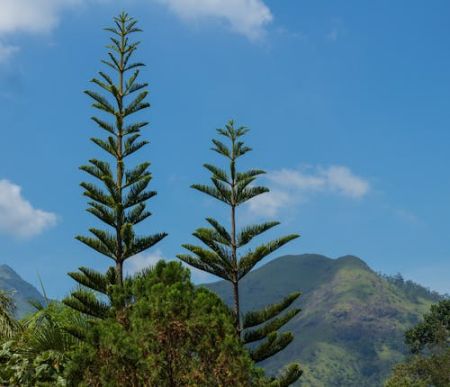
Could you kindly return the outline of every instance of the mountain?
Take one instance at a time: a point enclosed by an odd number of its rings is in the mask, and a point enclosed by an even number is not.
[[[14,301],[16,305],[16,309],[15,313],[16,317],[21,318],[29,313],[35,311],[31,304],[30,306],[29,300],[34,300],[45,304],[45,299],[34,286],[23,280],[12,268],[7,265],[0,265],[0,290],[10,291],[12,292]]]
[[[268,372],[274,374],[287,363],[294,361],[301,362],[305,371],[300,386],[336,386],[381,386],[393,364],[401,360],[406,352],[403,340],[405,330],[416,324],[432,303],[439,301],[440,296],[410,281],[404,281],[400,276],[386,277],[375,272],[362,260],[353,256],[346,256],[336,259],[331,259],[321,255],[308,254],[281,257],[252,272],[242,281],[241,296],[243,311],[261,308],[268,304],[279,301],[292,291],[302,291],[302,296],[295,302],[303,311],[286,325],[286,329],[294,333],[295,339],[287,348],[262,364]],[[232,297],[229,284],[222,281],[206,285],[231,305]]]

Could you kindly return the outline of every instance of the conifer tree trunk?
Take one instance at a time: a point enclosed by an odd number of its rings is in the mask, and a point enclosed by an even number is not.
[[[231,188],[231,202],[230,200],[231,208],[231,245],[232,259],[234,268],[233,285],[234,309],[235,319],[235,323],[237,335],[240,339],[241,333],[240,310],[239,287],[239,280],[238,259],[237,255],[236,232],[236,187],[235,164],[235,154],[234,150],[235,146],[235,139],[236,138],[232,137],[232,146],[230,166]]]
[[[236,331],[239,338],[240,338],[241,334],[240,310],[239,287],[239,278],[237,253],[236,240],[236,210],[235,205],[231,205],[231,237],[232,257],[233,263],[235,268],[232,282],[233,286],[234,307],[235,321]],[[234,180],[232,185],[233,197],[234,195],[234,189],[235,191]]]
[[[121,34],[120,48],[119,53],[120,57],[119,64],[119,89],[117,95],[118,114],[116,115],[117,137],[117,159],[116,163],[117,179],[117,190],[119,199],[117,209],[116,229],[117,249],[116,271],[118,284],[123,286],[123,254],[121,230],[124,222],[123,206],[121,205],[123,201],[123,169],[124,165],[123,156],[123,124],[124,114],[123,110],[124,72],[125,39],[124,34]],[[125,21],[122,19],[120,22],[121,31],[125,31]]]
[[[241,337],[241,329],[240,314],[239,285],[238,281],[234,281],[236,282],[233,282],[233,287],[234,307],[234,312],[236,320],[236,329],[237,335],[240,339]]]

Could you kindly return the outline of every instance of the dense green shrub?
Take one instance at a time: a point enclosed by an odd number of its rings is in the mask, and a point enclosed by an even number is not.
[[[87,342],[73,351],[71,355],[72,360],[67,372],[67,376],[71,383],[89,386],[227,386],[231,383],[235,386],[262,385],[262,374],[254,366],[248,354],[236,336],[232,316],[227,308],[217,296],[205,289],[196,287],[191,283],[189,271],[176,262],[165,263],[161,261],[152,269],[146,271],[132,279],[128,279],[118,291],[123,291],[127,304],[126,308],[121,310],[120,318],[108,318],[98,321],[87,334]]]
[[[429,313],[425,314],[423,320],[413,328],[407,331],[405,335],[406,339],[406,343],[409,347],[413,355],[407,361],[396,366],[391,377],[386,383],[386,387],[428,387],[432,386],[439,387],[443,387],[450,386],[450,300],[444,300],[432,306]]]

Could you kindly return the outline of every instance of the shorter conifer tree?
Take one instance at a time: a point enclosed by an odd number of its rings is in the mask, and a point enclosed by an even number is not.
[[[218,134],[228,140],[229,146],[218,139],[213,139],[213,150],[228,160],[228,171],[210,164],[203,165],[211,174],[211,185],[194,184],[193,188],[210,196],[227,205],[230,210],[230,225],[229,229],[213,218],[206,219],[210,227],[199,228],[192,234],[205,245],[205,247],[188,244],[182,246],[190,252],[186,254],[181,254],[177,257],[191,266],[219,277],[230,283],[233,291],[235,327],[237,336],[246,344],[257,343],[251,345],[250,353],[254,361],[260,362],[274,355],[285,348],[294,339],[291,332],[277,332],[301,310],[296,308],[281,314],[299,297],[300,293],[293,293],[277,304],[271,305],[262,310],[248,313],[241,320],[240,293],[240,282],[260,261],[289,242],[300,236],[296,234],[291,234],[261,245],[242,254],[240,252],[250,244],[254,238],[277,226],[280,222],[269,222],[248,226],[238,231],[237,226],[237,208],[252,199],[269,191],[266,187],[254,185],[256,178],[266,172],[256,169],[240,172],[237,168],[237,160],[251,150],[241,139],[249,130],[241,126],[237,130],[231,120],[224,129],[217,129]],[[288,386],[297,380],[302,372],[297,364],[291,364],[278,379],[279,386]]]

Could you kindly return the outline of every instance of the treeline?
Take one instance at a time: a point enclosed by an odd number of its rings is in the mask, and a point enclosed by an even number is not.
[[[398,273],[394,275],[389,275],[378,273],[378,275],[402,291],[411,301],[416,301],[420,298],[430,299],[436,302],[441,301],[450,297],[449,295],[445,294],[444,295],[432,290],[417,283],[411,280],[405,280],[402,275]]]
[[[105,68],[92,81],[96,89],[85,91],[99,115],[91,118],[103,135],[90,138],[104,154],[103,158],[93,158],[80,168],[90,178],[80,184],[88,201],[87,211],[103,224],[103,228],[90,227],[89,233],[75,238],[110,261],[111,267],[104,273],[85,267],[68,274],[76,283],[76,288],[61,302],[49,301],[44,305],[35,305],[36,313],[21,321],[13,320],[14,307],[8,294],[0,294],[0,382],[5,385],[20,386],[270,386],[289,386],[300,378],[302,371],[298,363],[289,364],[276,376],[266,376],[257,364],[281,351],[293,341],[291,332],[278,332],[301,310],[291,307],[301,293],[288,294],[277,303],[245,314],[241,310],[240,282],[262,259],[299,236],[292,234],[258,245],[253,240],[280,223],[272,221],[238,228],[238,207],[269,190],[256,184],[256,179],[265,172],[258,169],[243,170],[239,168],[240,159],[252,150],[243,141],[249,129],[235,126],[233,120],[217,131],[218,138],[212,140],[213,150],[224,158],[225,166],[203,165],[210,173],[210,184],[196,184],[191,187],[212,197],[228,207],[230,218],[223,223],[211,216],[206,219],[207,225],[199,228],[193,234],[201,245],[183,244],[187,253],[177,255],[181,262],[226,280],[233,290],[234,304],[230,310],[213,292],[192,285],[189,270],[179,262],[161,262],[132,276],[124,275],[124,263],[165,240],[167,233],[161,232],[149,235],[139,235],[135,228],[151,216],[146,203],[157,194],[149,188],[152,178],[149,161],[133,164],[132,157],[149,143],[142,135],[149,122],[133,118],[149,109],[148,84],[140,80],[140,71],[144,64],[133,59],[140,43],[132,38],[140,30],[136,20],[124,13],[113,19],[113,25],[105,30],[110,34],[107,56],[102,62]]]

